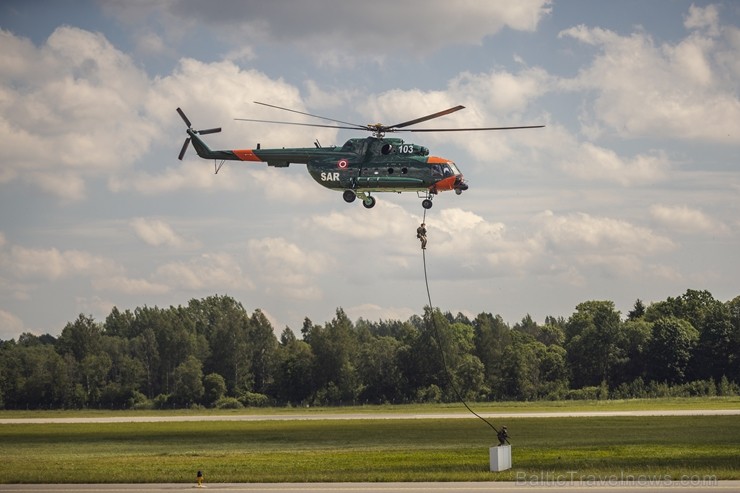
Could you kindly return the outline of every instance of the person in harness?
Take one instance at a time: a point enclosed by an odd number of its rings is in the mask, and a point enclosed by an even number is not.
[[[421,224],[417,229],[417,238],[420,240],[421,244],[421,249],[426,249],[427,239],[426,235],[427,231],[425,227],[425,223],[421,223]]]
[[[497,437],[499,441],[499,446],[505,445],[508,441],[508,435],[507,428],[508,427],[504,426],[497,432]]]

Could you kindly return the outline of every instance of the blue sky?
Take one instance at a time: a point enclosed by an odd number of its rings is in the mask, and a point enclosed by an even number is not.
[[[649,302],[703,288],[724,302],[738,295],[740,236],[740,5],[736,2],[641,1],[399,2],[347,2],[342,0],[171,2],[3,2],[0,6],[0,300],[0,340],[25,332],[57,334],[82,312],[102,321],[113,307],[170,306],[215,294],[231,294],[249,310],[262,309],[280,332],[285,325],[299,331],[304,316],[323,324],[340,306],[354,319],[404,319],[421,312],[426,302],[422,260],[414,231],[424,212],[415,194],[377,194],[378,205],[369,211],[314,183],[301,164],[280,170],[253,163],[229,163],[215,176],[211,162],[201,160],[191,151],[181,163],[176,158],[186,130],[174,109],[182,106],[196,128],[223,126],[224,132],[206,137],[213,148],[281,147],[341,144],[358,133],[328,129],[237,122],[234,118],[305,120],[252,103],[257,100],[346,121],[397,123],[463,103],[466,109],[434,122],[440,126],[547,125],[546,129],[503,133],[406,134],[402,137],[456,162],[471,186],[464,195],[441,194],[426,217],[429,231],[428,270],[433,301],[439,308],[472,316],[486,310],[513,324],[529,313],[540,322],[548,315],[568,317],[582,300],[608,299],[625,314],[637,298]]]

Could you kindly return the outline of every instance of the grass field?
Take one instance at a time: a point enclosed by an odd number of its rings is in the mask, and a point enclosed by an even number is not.
[[[497,441],[491,429],[477,419],[363,420],[332,421],[184,422],[101,424],[0,424],[0,441],[4,483],[93,482],[194,482],[196,470],[203,470],[208,482],[398,481],[471,481],[532,479],[562,476],[628,477],[649,475],[676,479],[687,476],[740,479],[740,416],[678,416],[670,417],[518,418],[506,419],[512,441],[513,469],[500,473],[488,472],[489,447]]]
[[[428,414],[456,412],[467,414],[466,410],[459,402],[444,404],[379,405],[361,406],[323,407],[300,408],[294,407],[248,408],[233,410],[211,409],[183,409],[166,411],[150,410],[122,411],[92,410],[14,411],[0,410],[0,418],[83,417],[185,415],[226,415],[299,414],[368,413],[403,413]],[[551,412],[569,411],[574,412],[605,411],[664,410],[727,409],[740,409],[740,397],[714,397],[710,398],[667,398],[616,400],[510,402],[471,403],[475,411],[506,414],[512,413]]]

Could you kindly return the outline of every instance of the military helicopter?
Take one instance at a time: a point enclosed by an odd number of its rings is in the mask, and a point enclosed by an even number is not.
[[[262,149],[259,142],[255,149],[229,150],[212,150],[199,136],[219,132],[221,128],[194,130],[190,121],[180,107],[176,110],[187,126],[187,137],[182,146],[178,159],[182,160],[191,142],[197,153],[202,159],[213,159],[216,174],[226,160],[265,162],[268,166],[286,167],[293,163],[306,164],[310,176],[321,185],[332,190],[342,191],[344,200],[349,204],[359,197],[364,207],[369,209],[375,206],[377,200],[371,194],[375,192],[415,192],[422,199],[422,207],[429,210],[432,206],[432,200],[439,192],[453,190],[459,195],[469,187],[455,163],[448,159],[429,155],[428,148],[396,138],[385,138],[386,133],[403,132],[448,132],[504,130],[541,128],[545,125],[505,127],[459,128],[407,128],[413,125],[450,114],[463,109],[461,105],[408,121],[391,125],[378,123],[364,125],[345,122],[274,105],[255,101],[256,104],[327,121],[335,124],[319,124],[235,118],[240,121],[370,131],[372,136],[364,138],[350,138],[344,145],[324,147],[316,140],[314,147],[299,148]]]

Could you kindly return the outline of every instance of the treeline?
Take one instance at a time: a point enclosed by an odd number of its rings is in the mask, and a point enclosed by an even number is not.
[[[238,301],[228,296],[214,296],[169,308],[146,307],[123,311],[114,308],[103,323],[83,314],[65,326],[60,336],[23,334],[16,340],[0,341],[0,407],[4,409],[230,407],[276,405],[326,405],[455,401],[459,395],[469,401],[561,399],[594,399],[702,395],[738,395],[740,378],[740,295],[729,302],[716,301],[708,291],[688,290],[685,294],[646,306],[639,299],[624,319],[611,301],[587,301],[580,304],[568,319],[547,317],[541,326],[528,316],[512,327],[488,312],[472,318],[428,309],[406,321],[351,321],[340,307],[331,321],[319,326],[306,318],[298,336],[287,326],[278,339],[271,324],[259,309],[249,314]]]

